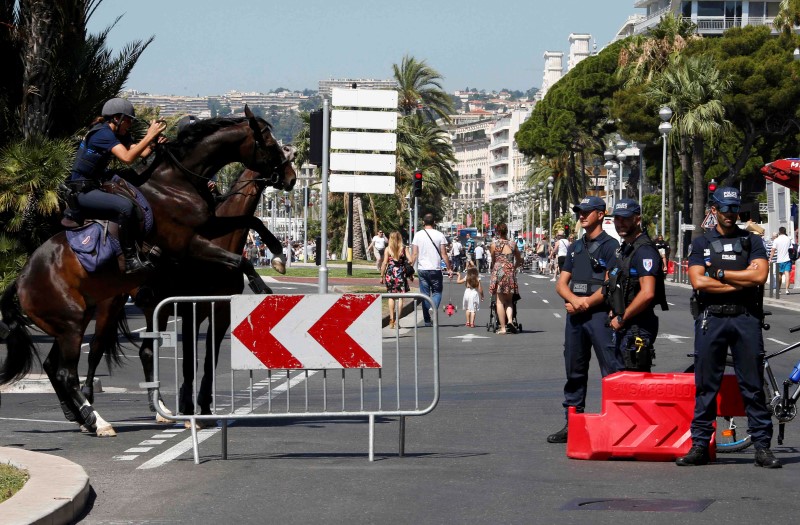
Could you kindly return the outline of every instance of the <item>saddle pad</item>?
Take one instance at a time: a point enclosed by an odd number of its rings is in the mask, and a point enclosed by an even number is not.
[[[125,186],[135,194],[135,200],[144,212],[144,236],[148,235],[151,231],[154,224],[154,218],[152,210],[147,200],[138,188],[132,184],[128,184],[125,180],[115,174],[111,180],[117,184]]]
[[[116,262],[117,257],[122,254],[121,247],[117,239],[107,234],[103,226],[96,222],[92,222],[78,229],[69,230],[65,232],[68,243],[76,255],[81,264],[87,272],[92,273],[110,261]]]

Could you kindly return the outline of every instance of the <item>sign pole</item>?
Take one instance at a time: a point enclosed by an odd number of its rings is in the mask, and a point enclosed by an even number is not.
[[[329,102],[326,97],[323,102],[322,151],[321,184],[321,244],[321,264],[319,270],[318,294],[326,294],[328,290],[328,272],[327,259],[328,237],[328,183],[329,161],[329,141],[330,119]]]

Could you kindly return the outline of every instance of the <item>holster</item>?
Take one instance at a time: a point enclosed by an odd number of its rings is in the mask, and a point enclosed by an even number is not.
[[[698,296],[696,292],[690,297],[689,303],[690,309],[690,313],[695,320],[700,316],[703,309],[703,305],[701,304]]]
[[[634,327],[631,330],[626,347],[621,349],[625,367],[627,370],[645,372],[650,372],[655,359],[655,351],[652,342],[648,339],[639,335],[639,330]]]

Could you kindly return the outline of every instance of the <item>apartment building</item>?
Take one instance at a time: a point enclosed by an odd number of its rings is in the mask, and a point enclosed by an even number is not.
[[[495,119],[483,117],[482,119],[462,122],[450,131],[450,135],[456,163],[454,168],[458,175],[458,192],[453,200],[455,205],[467,209],[480,208],[486,201],[486,176],[488,172],[489,159],[488,152],[490,141],[490,130],[494,125]]]
[[[496,120],[490,131],[488,184],[487,199],[493,201],[506,199],[508,195],[522,189],[527,175],[528,167],[523,154],[518,150],[514,137],[523,122],[530,116],[531,110],[527,108],[514,109]]]
[[[619,32],[616,38],[623,38],[631,34],[639,34],[647,31],[659,23],[662,16],[670,12],[691,20],[698,28],[698,32],[703,35],[719,35],[731,27],[741,27],[751,25],[766,25],[771,27],[780,5],[780,0],[755,1],[745,0],[712,1],[696,0],[638,0],[634,2],[634,7],[647,10],[644,15],[638,15],[638,19],[631,24],[630,18]]]
[[[275,108],[279,111],[298,110],[300,103],[309,98],[301,93],[285,91],[276,93],[242,92],[232,91],[220,96],[196,97],[161,95],[155,95],[134,90],[123,91],[122,95],[135,105],[160,108],[160,115],[166,117],[181,114],[191,114],[201,118],[211,117],[209,105],[210,100],[217,100],[221,105],[230,107],[233,113],[241,116],[245,103],[252,107]]]

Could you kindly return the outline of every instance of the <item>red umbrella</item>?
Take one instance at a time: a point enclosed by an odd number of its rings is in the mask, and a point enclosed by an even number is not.
[[[760,169],[766,179],[788,188],[793,191],[797,191],[800,187],[800,159],[794,158],[789,158],[785,159],[780,159],[767,164]]]

